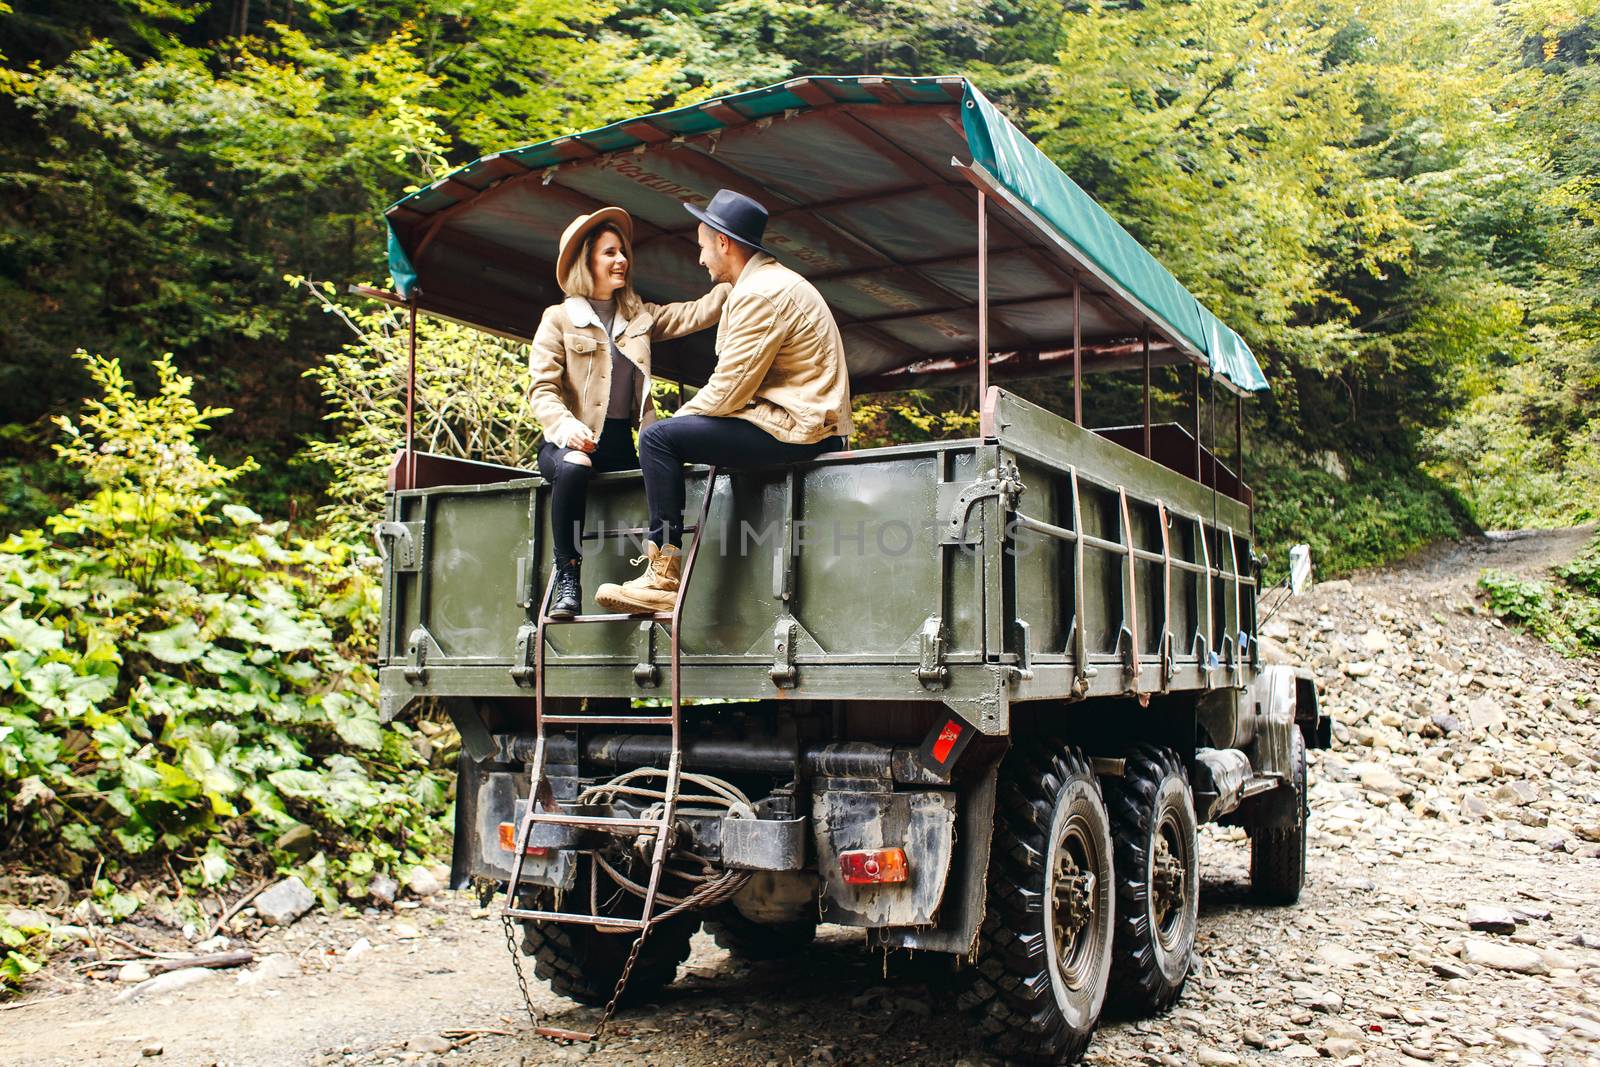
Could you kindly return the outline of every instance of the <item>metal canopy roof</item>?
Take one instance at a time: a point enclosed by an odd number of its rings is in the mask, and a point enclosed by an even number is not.
[[[1080,285],[1084,371],[1139,365],[1144,330],[1151,329],[1153,364],[1208,364],[1235,391],[1265,390],[1266,380],[1244,341],[1210,312],[963,78],[803,78],[485,156],[388,207],[390,269],[397,292],[421,309],[513,338],[530,338],[544,308],[562,298],[552,274],[558,236],[574,216],[608,204],[622,206],[635,217],[635,285],[643,298],[660,302],[697,298],[710,284],[697,262],[696,223],[681,205],[704,205],[720,187],[736,189],[760,200],[771,212],[765,244],[818,287],[839,320],[857,392],[923,383],[971,368],[977,355],[978,313],[977,199],[980,187],[992,197],[988,276],[991,365],[997,377],[1047,374],[1071,366],[1073,285]],[[668,379],[702,382],[714,364],[713,330],[656,349],[656,370]]]

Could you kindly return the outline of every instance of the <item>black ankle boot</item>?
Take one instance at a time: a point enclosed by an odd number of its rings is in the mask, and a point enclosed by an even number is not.
[[[574,559],[569,561],[558,561],[556,565],[557,569],[549,616],[556,619],[569,619],[581,612],[582,598],[580,579],[580,560]]]

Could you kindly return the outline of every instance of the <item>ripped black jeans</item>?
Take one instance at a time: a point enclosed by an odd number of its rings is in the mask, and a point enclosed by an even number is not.
[[[606,419],[595,451],[587,454],[591,465],[568,462],[566,456],[579,450],[560,447],[548,442],[541,446],[537,461],[540,474],[551,486],[551,524],[555,560],[575,560],[580,558],[589,483],[596,473],[637,469],[640,465],[633,441],[631,418]]]

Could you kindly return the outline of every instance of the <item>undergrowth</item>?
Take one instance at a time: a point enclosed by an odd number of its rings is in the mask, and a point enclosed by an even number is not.
[[[94,919],[115,922],[148,902],[151,883],[180,911],[247,869],[296,869],[327,905],[363,897],[376,874],[405,875],[446,847],[449,782],[412,747],[407,726],[379,727],[372,660],[379,587],[375,563],[366,550],[325,538],[301,538],[227,498],[229,487],[254,465],[226,466],[197,449],[196,440],[225,409],[199,409],[190,398],[192,381],[162,359],[156,396],[139,397],[114,360],[80,354],[103,393],[75,420],[62,419],[61,457],[81,471],[91,492],[46,522],[0,543],[0,853],[67,878]],[[0,992],[19,981],[39,956],[38,931],[0,924]]]
[[[1566,564],[1552,569],[1551,580],[1522,578],[1496,569],[1487,569],[1480,576],[1479,585],[1492,611],[1499,617],[1548,642],[1565,656],[1600,655],[1600,536],[1581,555]]]

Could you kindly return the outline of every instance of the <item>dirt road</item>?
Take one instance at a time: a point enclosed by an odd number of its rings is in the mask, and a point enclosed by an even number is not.
[[[1529,571],[1574,554],[1590,534],[1576,531],[1479,542],[1347,582],[1327,583],[1283,609],[1269,630],[1280,647],[1315,667],[1336,726],[1336,750],[1315,757],[1310,887],[1296,908],[1265,911],[1245,903],[1247,848],[1240,833],[1205,832],[1199,967],[1177,1009],[1158,1019],[1109,1022],[1095,1038],[1089,1064],[1234,1064],[1326,1059],[1336,1064],[1600,1064],[1600,664],[1568,661],[1493,622],[1472,605],[1472,583],[1482,565]],[[995,1063],[967,1038],[933,959],[867,955],[856,932],[827,927],[812,952],[784,964],[740,964],[700,935],[678,982],[654,1005],[624,1013],[599,1049],[557,1047],[534,1037],[518,996],[498,917],[464,897],[443,893],[398,911],[307,919],[251,942],[257,961],[249,970],[212,973],[183,988],[119,1002],[131,985],[81,978],[66,960],[53,966],[26,1001],[0,1011],[0,1062],[11,1064],[545,1064],[917,1064],[974,1066]],[[579,1026],[595,1017],[533,984],[534,1007],[556,1025]]]

